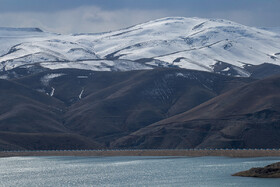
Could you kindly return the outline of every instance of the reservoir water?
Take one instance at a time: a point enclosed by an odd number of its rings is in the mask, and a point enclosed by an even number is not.
[[[231,176],[231,174],[254,167],[264,166],[272,163],[280,161],[280,157],[258,158],[238,158],[216,157],[11,157],[9,158],[0,158],[0,186],[8,187],[9,186],[24,186],[28,187],[37,186],[103,186],[280,186],[280,179],[266,179],[235,177]]]

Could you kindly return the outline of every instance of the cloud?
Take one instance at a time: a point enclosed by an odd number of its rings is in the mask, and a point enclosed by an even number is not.
[[[8,11],[0,11],[0,26],[13,27],[38,27],[46,31],[62,33],[94,33],[120,29],[126,27],[158,18],[174,16],[213,18],[217,18],[226,19],[250,26],[264,27],[267,26],[279,26],[280,11],[277,8],[279,3],[266,3],[265,6],[261,3],[262,7],[258,4],[254,5],[247,3],[240,4],[236,3],[231,6],[220,5],[216,3],[222,0],[215,0],[216,4],[212,4],[205,0],[208,4],[201,6],[202,0],[199,3],[193,0],[191,1],[187,1],[178,8],[179,3],[175,3],[176,7],[172,3],[172,6],[164,1],[162,1],[160,8],[156,8],[138,7],[134,4],[130,7],[125,6],[113,9],[99,8],[101,7],[95,5],[87,6],[80,6],[75,8],[57,9],[50,11],[37,11],[33,10],[19,11],[12,10]],[[182,0],[172,0],[178,2]],[[241,5],[245,5],[242,9]]]
[[[4,13],[0,13],[0,25],[7,27],[38,27],[51,32],[66,33],[70,33],[89,32],[93,33],[97,32],[101,32],[118,29],[151,20],[163,17],[170,14],[164,10],[148,10],[126,9],[114,10],[108,11],[95,6],[91,6],[89,7],[79,7],[74,9],[66,10],[62,10],[50,13],[46,12],[20,12],[16,13],[12,12]]]
[[[278,20],[280,16],[280,13],[273,13],[265,12],[262,10],[258,10],[256,9],[255,11],[241,10],[220,11],[213,12],[207,15],[210,17],[227,19],[242,24],[249,26],[260,27],[278,27],[280,26]]]

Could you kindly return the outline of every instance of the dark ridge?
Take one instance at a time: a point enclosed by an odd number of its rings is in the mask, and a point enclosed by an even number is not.
[[[280,66],[272,64],[266,63],[264,63],[264,64],[252,66],[245,66],[245,69],[251,73],[251,77],[253,78],[262,79],[272,76],[276,75],[280,75]]]
[[[5,31],[16,31],[31,32],[42,32],[44,31],[39,28],[16,28],[4,27],[0,27],[0,30]]]

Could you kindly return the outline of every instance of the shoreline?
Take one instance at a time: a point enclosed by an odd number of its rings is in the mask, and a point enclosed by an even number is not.
[[[187,156],[194,157],[213,156],[236,157],[236,158],[253,157],[280,157],[280,150],[271,150],[263,149],[257,150],[251,149],[247,150],[243,149],[229,150],[220,149],[216,150],[199,150],[195,149],[183,150],[154,150],[150,150],[145,150],[54,150],[48,151],[41,150],[35,151],[0,151],[0,157],[10,157],[33,156]]]

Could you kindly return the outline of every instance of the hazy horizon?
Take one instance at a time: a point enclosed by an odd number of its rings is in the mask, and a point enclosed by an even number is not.
[[[110,0],[106,1],[98,0],[83,0],[79,1],[69,0],[4,0],[0,0],[0,27],[13,27],[17,28],[28,27],[37,27],[49,32],[66,33],[95,33],[115,30],[148,21],[165,17],[193,17],[208,18],[225,19],[240,23],[245,25],[257,27],[280,27],[279,18],[280,20],[280,13],[278,9],[280,6],[280,1],[276,0],[230,0],[226,1],[220,0],[214,0],[210,1],[204,0],[152,0],[153,1],[145,0],[140,1],[128,0]]]

